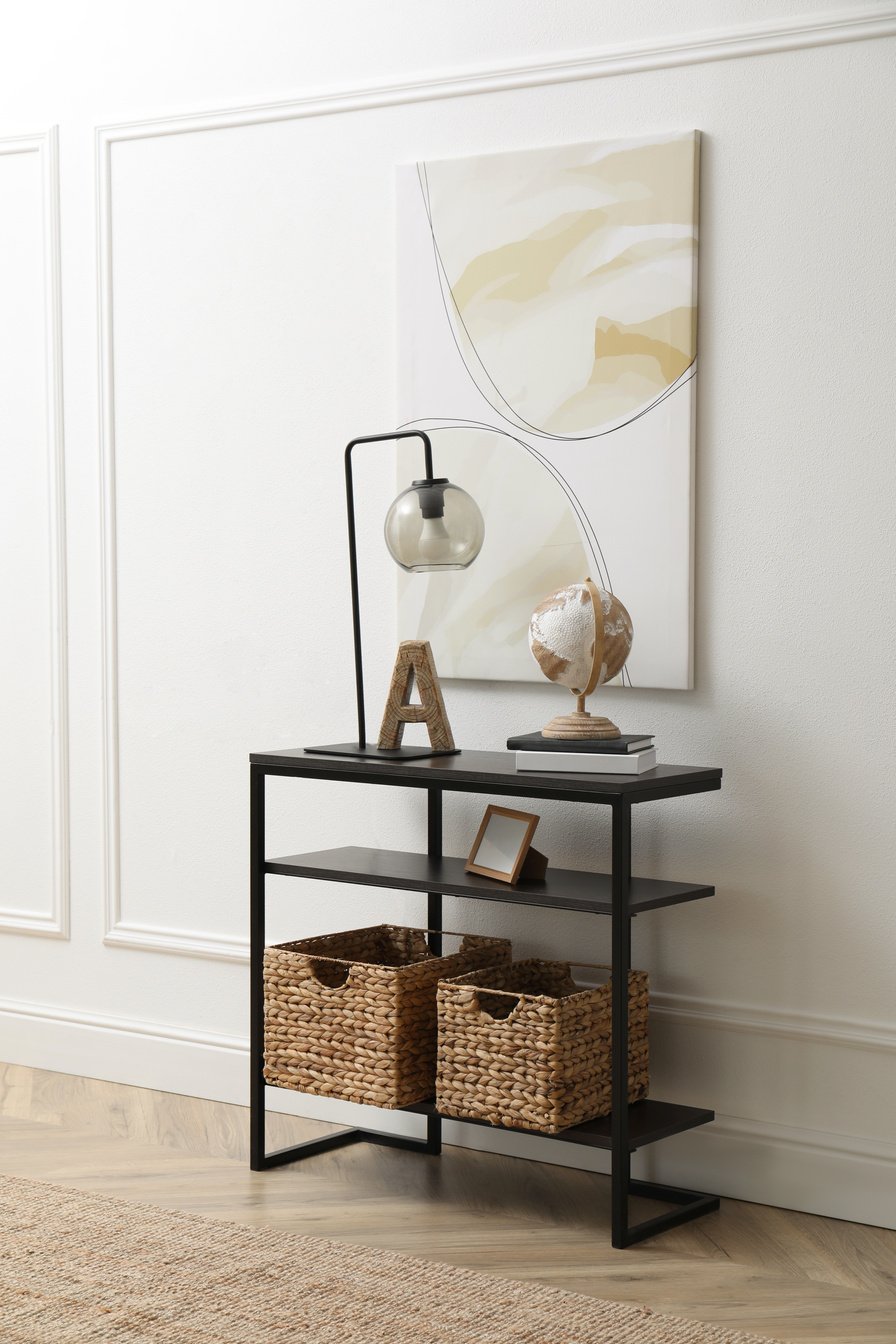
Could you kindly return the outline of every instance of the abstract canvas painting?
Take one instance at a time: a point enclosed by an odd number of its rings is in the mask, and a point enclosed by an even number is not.
[[[530,611],[553,589],[589,577],[621,598],[634,620],[635,640],[623,680],[641,687],[686,688],[692,685],[692,543],[699,133],[687,132],[634,140],[597,142],[403,166],[398,179],[399,423],[431,433],[437,471],[473,494],[485,516],[486,538],[481,554],[468,571],[399,578],[399,637],[430,640],[441,676],[538,681],[541,676],[527,649]],[[399,477],[419,476],[419,447],[403,447]]]

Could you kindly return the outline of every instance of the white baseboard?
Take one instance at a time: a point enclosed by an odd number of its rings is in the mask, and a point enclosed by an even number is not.
[[[244,1103],[247,1097],[247,1044],[245,1038],[181,1029],[161,1024],[79,1011],[65,1007],[0,999],[0,1057],[4,1062],[187,1095]]]
[[[720,1114],[712,1125],[669,1140],[649,1151],[648,1163],[657,1161],[656,1172],[670,1184],[695,1185],[737,1199],[803,1211],[880,1227],[896,1228],[896,1144],[764,1122]]]
[[[671,1138],[635,1156],[635,1174],[730,1197],[896,1229],[896,1144],[719,1114],[715,1124]],[[248,1101],[248,1046],[245,1038],[198,1031],[32,1003],[0,1000],[0,1057],[5,1062],[242,1105]],[[512,1134],[445,1121],[443,1135],[447,1144],[601,1173],[609,1170],[608,1154],[532,1135]],[[417,1134],[422,1124],[418,1119],[282,1091],[268,1091],[269,1109],[335,1123],[361,1124],[398,1133]]]

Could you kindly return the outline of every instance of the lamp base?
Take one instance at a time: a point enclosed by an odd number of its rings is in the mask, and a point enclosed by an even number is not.
[[[404,746],[394,749],[382,749],[372,744],[361,745],[357,743],[339,743],[319,746],[304,747],[306,753],[385,761],[401,761],[416,760],[460,754],[460,749],[434,749],[429,746]]]

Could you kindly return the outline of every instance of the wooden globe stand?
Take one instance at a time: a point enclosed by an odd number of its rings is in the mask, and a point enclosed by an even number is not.
[[[605,716],[593,716],[584,709],[584,696],[579,696],[576,711],[567,715],[555,716],[542,730],[542,737],[561,740],[604,740],[615,739],[621,736],[620,729]]]
[[[577,697],[576,710],[572,713],[554,717],[542,730],[542,737],[557,740],[607,740],[620,738],[620,729],[605,716],[592,716],[585,708],[585,700],[596,688],[604,661],[604,623],[602,606],[599,591],[590,579],[584,580],[584,586],[588,588],[591,598],[594,616],[595,632],[591,673],[587,684],[583,690],[574,689],[572,693]]]

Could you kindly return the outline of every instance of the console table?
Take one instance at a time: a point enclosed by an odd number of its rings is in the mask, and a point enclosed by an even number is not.
[[[349,1143],[364,1141],[438,1155],[441,1150],[441,1120],[432,1101],[406,1109],[425,1118],[426,1138],[401,1137],[371,1129],[348,1128],[269,1154],[265,1144],[264,1014],[265,876],[274,874],[427,893],[427,929],[441,931],[443,895],[610,916],[612,935],[612,1114],[545,1139],[606,1149],[612,1154],[612,1246],[622,1248],[719,1208],[719,1197],[635,1179],[630,1174],[632,1151],[715,1119],[712,1111],[649,1098],[627,1106],[628,1040],[628,972],[630,968],[631,919],[643,912],[713,895],[714,887],[631,876],[632,809],[634,805],[721,788],[721,768],[659,766],[641,776],[517,772],[511,752],[462,751],[459,755],[418,760],[358,759],[322,756],[301,748],[250,754],[251,790],[251,1126],[250,1165],[257,1172]],[[442,802],[446,791],[555,800],[609,806],[612,814],[611,872],[602,875],[550,867],[543,881],[522,880],[514,887],[464,872],[464,859],[442,856]],[[344,781],[373,786],[425,790],[427,803],[427,845],[425,854],[347,847],[267,859],[265,844],[265,780],[272,775],[322,781]],[[672,1210],[632,1226],[629,1221],[629,1198],[634,1195],[673,1204]],[[429,934],[433,952],[441,952],[440,934]],[[484,1122],[457,1120],[458,1125]]]

